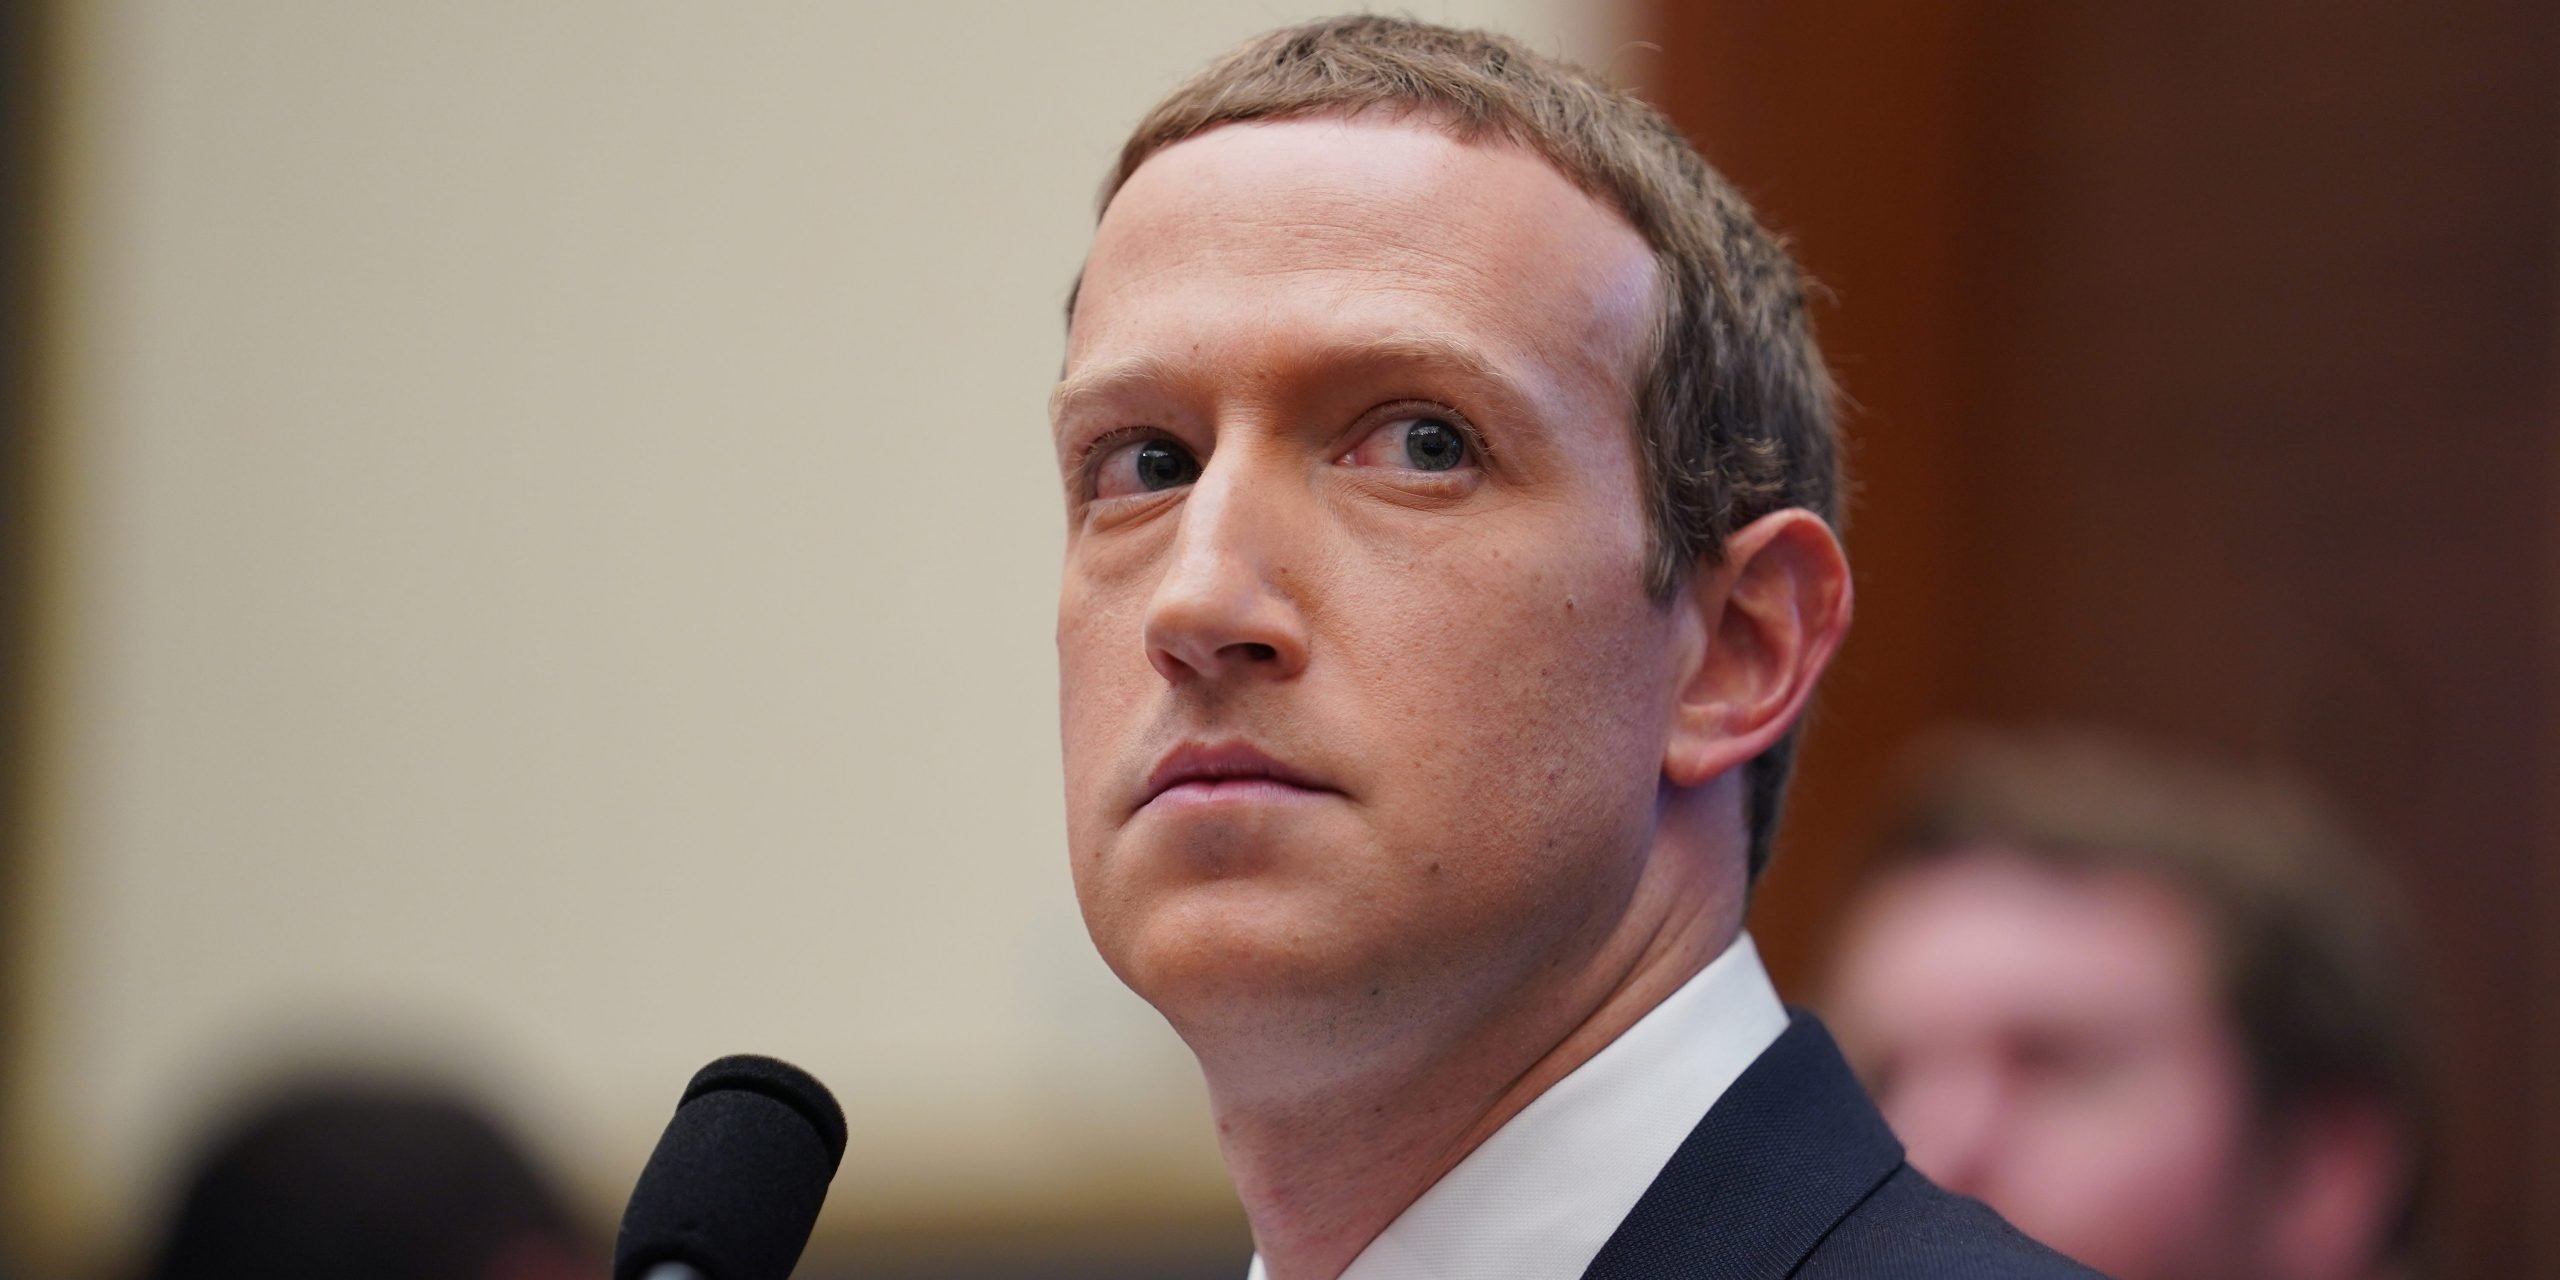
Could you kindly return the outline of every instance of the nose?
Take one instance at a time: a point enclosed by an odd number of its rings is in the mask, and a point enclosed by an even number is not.
[[[1226,449],[1214,454],[1183,500],[1171,558],[1147,605],[1144,638],[1151,664],[1171,683],[1216,682],[1255,677],[1286,678],[1304,670],[1309,638],[1290,578],[1308,523],[1289,503],[1285,478],[1264,473],[1245,449]]]
[[[1998,1073],[1980,1064],[1948,1064],[1920,1073],[1895,1089],[1883,1108],[1891,1126],[1904,1143],[1912,1165],[1941,1186],[1965,1195],[1983,1197],[1995,1176],[2008,1093]]]

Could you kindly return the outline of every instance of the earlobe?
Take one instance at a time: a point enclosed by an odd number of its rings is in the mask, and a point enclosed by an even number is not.
[[[1757,756],[1777,742],[1800,718],[1821,675],[1845,636],[1853,608],[1853,585],[1840,542],[1827,523],[1810,512],[1792,508],[1763,516],[1729,537],[1721,564],[1699,568],[1674,606],[1692,613],[1685,623],[1699,640],[1679,675],[1673,724],[1664,759],[1664,778],[1676,786],[1696,787]]]
[[[2384,1106],[2369,1099],[2320,1099],[2304,1106],[2292,1138],[2291,1157],[2271,1220],[2270,1248],[2277,1275],[2309,1277],[2361,1275],[2387,1252],[2397,1205],[2407,1194],[2408,1155],[2399,1129]]]

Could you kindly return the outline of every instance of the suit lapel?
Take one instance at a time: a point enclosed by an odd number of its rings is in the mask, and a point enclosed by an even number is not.
[[[1829,1035],[1812,1016],[1796,1011],[1787,1031],[1740,1076],[1689,1135],[1584,1273],[1585,1280],[1647,1280],[1668,1275],[1701,1280],[1776,1280],[1794,1269],[1829,1230],[1902,1163],[1902,1150],[1854,1078]]]

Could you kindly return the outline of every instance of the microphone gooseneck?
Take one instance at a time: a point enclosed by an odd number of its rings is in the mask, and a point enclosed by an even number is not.
[[[712,1062],[693,1077],[632,1192],[616,1241],[613,1280],[787,1280],[804,1247],[847,1142],[842,1111],[824,1086],[804,1071],[772,1058],[739,1054]]]

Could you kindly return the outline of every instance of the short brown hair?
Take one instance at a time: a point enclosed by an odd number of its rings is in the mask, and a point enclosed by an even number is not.
[[[1717,562],[1731,533],[1776,510],[1804,507],[1837,526],[1842,485],[1831,381],[1812,338],[1804,280],[1780,240],[1758,225],[1746,203],[1658,110],[1580,69],[1498,35],[1362,14],[1266,32],[1235,49],[1169,93],[1133,131],[1100,193],[1104,209],[1135,170],[1157,151],[1222,124],[1384,110],[1427,118],[1463,141],[1499,140],[1534,150],[1587,193],[1620,212],[1646,239],[1664,284],[1656,327],[1634,389],[1634,420],[1648,503],[1647,588],[1666,602],[1697,562]],[[1755,879],[1767,862],[1794,749],[1793,731],[1748,766],[1749,873]]]
[[[2190,907],[2208,939],[2223,1017],[2244,1050],[2260,1118],[2281,1125],[2301,1105],[2342,1097],[2371,1100],[2390,1116],[2409,1152],[2405,1199],[2390,1247],[2405,1260],[2416,1246],[2419,1174],[2432,1146],[2434,1110],[2411,974],[2415,960],[2386,881],[2340,817],[2310,786],[2280,771],[2239,767],[2096,731],[2052,728],[2005,733],[1972,727],[1923,738],[1905,752],[1876,872],[1883,875],[1968,855],[2011,857],[2062,870],[2128,874],[2170,890]]]

